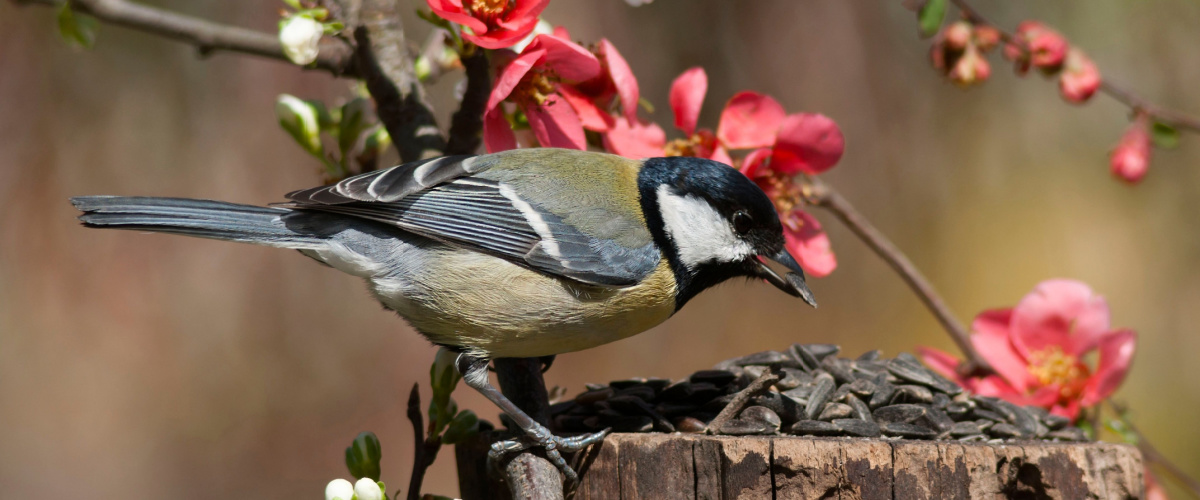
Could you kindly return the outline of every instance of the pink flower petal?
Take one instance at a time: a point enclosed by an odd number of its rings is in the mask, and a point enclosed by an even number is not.
[[[1002,377],[993,375],[971,380],[969,385],[964,385],[965,388],[977,394],[985,396],[997,397],[1018,404],[1028,404],[1026,396],[1014,388]]]
[[[800,210],[793,210],[783,222],[784,226],[785,245],[791,254],[796,257],[802,268],[812,276],[818,278],[828,276],[837,266],[836,257],[832,251],[830,241],[820,224],[814,217]]]
[[[691,136],[695,131],[699,115],[707,89],[708,82],[706,72],[698,66],[687,70],[674,80],[670,90],[669,101],[675,117],[675,126],[686,135]]]
[[[600,132],[608,131],[614,124],[614,118],[598,107],[586,96],[570,85],[560,85],[558,89],[560,94],[576,111],[582,124],[585,129]]]
[[[519,84],[524,77],[537,63],[545,54],[543,50],[526,50],[526,52],[509,62],[500,72],[497,77],[485,109],[490,111],[496,108],[502,101],[506,99]]]
[[[725,148],[719,145],[711,152],[708,159],[709,159],[731,166],[735,163]]]
[[[600,62],[593,54],[581,46],[570,41],[550,35],[541,34],[535,37],[533,42],[524,50],[527,52],[541,50],[545,50],[545,58],[543,64],[554,71],[558,76],[566,80],[576,82],[582,82],[597,76],[601,70]]]
[[[844,151],[845,141],[840,129],[834,121],[823,115],[817,114],[800,113],[787,116],[780,127],[775,146],[775,154],[773,167],[776,171],[787,174],[803,173],[818,174],[831,169],[840,159]]]
[[[772,97],[755,92],[744,91],[736,94],[728,101],[722,112],[717,131],[717,137],[724,146],[730,149],[740,149],[772,146],[786,113],[782,106]]]
[[[972,326],[974,333],[971,337],[971,341],[976,350],[989,362],[999,375],[1003,376],[1017,391],[1026,392],[1037,382],[1029,372],[1028,363],[1013,347],[1007,326],[1012,310],[994,310],[984,312],[977,316]]]
[[[569,32],[565,27],[561,26],[555,26],[552,31],[552,35],[559,38],[566,40],[572,40]]]
[[[556,147],[583,150],[587,147],[585,133],[579,118],[574,109],[564,100],[555,95],[550,97],[542,106],[528,106],[525,110],[530,126],[542,147]]]
[[[622,110],[628,120],[636,120],[637,108],[640,97],[638,82],[627,62],[615,47],[606,39],[601,39],[599,46],[599,54],[603,58],[610,77],[621,100]]]
[[[486,150],[489,153],[504,151],[517,148],[517,141],[514,133],[501,108],[497,107],[488,110],[485,114],[484,119],[484,127],[483,132]]]
[[[957,371],[961,361],[948,353],[934,348],[924,347],[916,347],[917,354],[923,361],[928,366],[935,371],[961,385],[965,382],[959,375]]]
[[[517,19],[532,19],[535,25],[542,11],[546,8],[550,0],[516,0],[514,8],[504,17],[509,21]]]
[[[427,0],[427,4],[434,13],[446,20],[455,23],[468,27],[477,34],[487,33],[488,29],[487,25],[482,21],[474,17],[463,7],[459,1],[447,0]]]
[[[1096,373],[1092,376],[1084,390],[1081,405],[1086,407],[1095,405],[1107,398],[1118,388],[1123,381],[1130,367],[1136,346],[1136,333],[1131,330],[1120,330],[1111,332],[1103,336],[1099,343],[1099,357]]]
[[[537,22],[536,17],[530,21],[520,24],[515,24],[510,27],[503,27],[503,29],[493,29],[484,34],[474,34],[464,31],[462,34],[463,38],[483,48],[490,49],[502,49],[511,47],[523,39],[531,33],[536,26]]]
[[[773,151],[769,148],[760,148],[751,152],[744,157],[741,163],[740,171],[749,178],[754,179],[759,173],[768,174],[767,169],[769,169],[769,160]]]
[[[664,131],[656,124],[652,123],[635,122],[631,123],[623,117],[617,117],[613,126],[603,137],[604,148],[612,153],[625,157],[637,159],[662,156],[666,140]]]
[[[1027,360],[1031,353],[1041,351],[1051,346],[1059,346],[1064,353],[1079,356],[1095,348],[1101,336],[1109,330],[1109,311],[1106,301],[1081,282],[1072,280],[1059,279],[1042,282],[1014,308],[1011,326],[1013,343],[1017,350]]]

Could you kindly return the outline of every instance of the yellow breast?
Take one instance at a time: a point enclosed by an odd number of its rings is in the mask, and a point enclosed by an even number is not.
[[[474,354],[490,357],[537,357],[587,349],[640,333],[666,320],[675,312],[676,284],[665,260],[640,284],[624,288],[609,288],[578,284],[526,269],[501,259],[466,250],[448,250],[443,256],[425,261],[434,264],[411,275],[402,283],[381,279],[372,281],[372,289],[379,300],[405,318],[419,331],[435,343],[461,347]]]

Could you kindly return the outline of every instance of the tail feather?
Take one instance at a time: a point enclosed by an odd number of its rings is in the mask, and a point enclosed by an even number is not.
[[[151,231],[288,248],[316,248],[322,246],[327,236],[307,230],[303,221],[289,221],[288,217],[297,213],[289,209],[254,206],[207,200],[148,197],[85,196],[72,198],[71,203],[83,213],[79,218],[86,227]]]

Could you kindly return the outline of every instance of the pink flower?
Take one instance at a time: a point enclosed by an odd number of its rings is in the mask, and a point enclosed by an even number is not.
[[[462,32],[463,37],[481,47],[489,49],[498,49],[510,47],[531,33],[537,24],[539,16],[550,0],[427,0],[428,6],[440,17],[468,28]]]
[[[794,163],[776,162],[771,148],[761,148],[750,153],[741,162],[741,171],[755,182],[774,202],[784,228],[785,243],[788,250],[808,273],[816,277],[828,276],[838,265],[828,237],[817,220],[803,210],[803,197],[799,185],[794,181],[795,171],[780,170],[779,166],[794,166]]]
[[[523,112],[534,135],[542,147],[587,148],[583,119],[592,119],[590,107],[584,107],[582,111],[572,106],[573,97],[570,84],[590,80],[601,72],[600,62],[587,50],[569,41],[550,35],[539,35],[523,51],[500,70],[487,104],[484,119],[484,137],[488,153],[517,148],[516,139],[503,106],[505,100],[512,102]]]
[[[1007,44],[1004,50],[1005,57],[1015,62],[1016,72],[1020,75],[1025,75],[1031,66],[1037,68],[1048,74],[1058,71],[1064,62],[1068,48],[1068,44],[1065,38],[1055,31],[1037,21],[1025,21],[1020,23],[1014,35],[1015,43]]]
[[[1125,132],[1117,146],[1112,152],[1110,158],[1110,166],[1112,174],[1131,184],[1137,184],[1146,174],[1151,156],[1151,138],[1148,130],[1148,121],[1144,116],[1140,116]]]
[[[1064,99],[1073,103],[1083,103],[1090,99],[1098,89],[1101,83],[1101,77],[1097,67],[1081,50],[1073,48],[1068,51],[1064,64],[1064,69],[1059,79],[1060,92]]]
[[[803,195],[793,177],[800,173],[818,174],[831,168],[839,161],[844,149],[844,138],[836,123],[824,115],[804,113],[788,115],[776,100],[760,93],[744,91],[734,95],[723,109],[716,132],[698,126],[698,119],[707,88],[707,76],[702,68],[692,68],[680,75],[673,83],[669,100],[675,116],[675,125],[686,137],[668,142],[662,129],[656,125],[622,117],[616,118],[614,126],[604,136],[604,146],[610,151],[623,156],[638,158],[657,156],[690,156],[706,158],[736,166],[759,185],[774,202],[784,228],[788,248],[808,273],[818,277],[826,276],[836,268],[837,263],[828,238],[815,218],[803,211]],[[733,160],[728,151],[753,148],[743,159]]]
[[[606,132],[615,124],[610,112],[625,117],[628,122],[635,122],[640,95],[638,83],[629,65],[616,48],[606,39],[602,39],[592,50],[600,62],[602,69],[599,75],[573,87],[573,97],[579,99],[586,99],[587,103],[577,103],[573,98],[572,103],[578,109],[584,106],[590,106],[595,109],[598,119],[590,124],[585,121],[585,128],[598,132]]]
[[[1070,280],[1050,280],[1041,283],[1014,308],[985,311],[973,321],[971,341],[974,347],[993,367],[998,374],[985,377],[964,379],[957,374],[959,361],[947,353],[931,348],[918,349],[926,363],[974,393],[1002,398],[1016,404],[1041,406],[1056,414],[1076,419],[1081,408],[1094,406],[1112,394],[1122,382],[1130,366],[1135,348],[1136,334],[1129,329],[1116,330],[1110,329],[1108,304],[1083,283]],[[1100,353],[1094,370],[1082,361],[1085,355],[1097,349]]]

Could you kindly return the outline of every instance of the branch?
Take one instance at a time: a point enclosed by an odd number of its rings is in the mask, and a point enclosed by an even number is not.
[[[1200,118],[1157,105],[1127,89],[1123,86],[1112,82],[1106,77],[1102,76],[1099,91],[1104,94],[1129,107],[1135,112],[1145,113],[1159,122],[1170,125],[1178,129],[1186,130],[1196,133],[1200,133]],[[971,5],[965,0],[950,0],[971,23],[978,25],[987,25],[996,29],[1000,34],[1002,40],[1009,43],[1013,43],[1024,51],[1028,50],[1022,43],[1016,42],[1014,36],[983,16]],[[1101,70],[1100,75],[1106,74]]]
[[[542,371],[542,361],[538,358],[503,358],[494,360],[498,383],[504,395],[537,422],[547,426],[549,417],[549,402]],[[510,488],[513,498],[563,498],[563,485],[558,469],[546,459],[526,450],[511,459],[504,468],[506,482]]]
[[[983,375],[995,372],[991,366],[974,348],[969,339],[967,329],[954,315],[932,285],[902,252],[851,205],[844,197],[823,181],[812,176],[806,197],[810,203],[830,211],[898,274],[932,313],[966,356],[966,361],[959,371],[964,375]]]
[[[429,106],[424,99],[423,90],[416,76],[407,49],[397,0],[363,0],[361,6],[347,11],[358,10],[361,22],[346,19],[354,25],[353,34],[357,45],[355,55],[360,72],[376,104],[377,113],[399,151],[403,163],[442,155],[445,144]]]
[[[407,405],[407,416],[412,424],[414,432],[414,456],[413,469],[410,478],[407,500],[418,500],[422,497],[420,492],[425,474],[429,466],[434,462],[441,446],[441,437],[426,440],[419,391],[419,384],[414,383]]]
[[[93,16],[101,21],[176,40],[196,46],[201,56],[207,56],[218,51],[227,51],[252,55],[290,62],[284,54],[281,44],[275,35],[234,26],[230,26],[161,9],[120,0],[9,0],[18,5],[36,5],[57,7],[68,1],[73,10]],[[330,72],[336,76],[352,76],[356,73],[350,47],[343,42],[326,42],[321,45],[318,58],[313,67]]]
[[[473,54],[461,57],[467,79],[466,89],[459,109],[453,114],[449,136],[449,142],[445,150],[446,155],[473,154],[478,150],[481,142],[481,133],[483,126],[483,116],[491,88],[489,61],[485,51],[476,47]]]
[[[1126,416],[1126,407],[1122,404],[1109,399],[1108,403],[1121,421],[1125,425],[1133,432],[1137,439],[1137,446],[1145,461],[1159,466],[1181,485],[1187,488],[1193,497],[1200,498],[1200,481],[1190,476],[1167,458],[1153,446],[1145,436]]]

